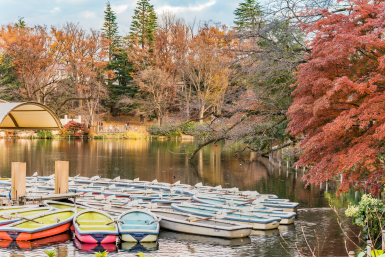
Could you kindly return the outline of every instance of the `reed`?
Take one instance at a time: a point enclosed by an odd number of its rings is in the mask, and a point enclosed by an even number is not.
[[[96,257],[103,257],[107,256],[108,252],[109,251],[106,251],[102,252],[95,252],[94,255]]]
[[[49,257],[55,257],[56,256],[56,252],[53,248],[52,250],[44,250],[45,254]]]

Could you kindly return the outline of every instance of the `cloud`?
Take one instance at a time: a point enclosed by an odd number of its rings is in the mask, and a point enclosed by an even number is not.
[[[119,14],[127,10],[127,9],[129,5],[120,5],[118,6],[113,6],[111,7],[113,11],[117,14]]]
[[[184,7],[185,6],[168,6],[170,5],[160,7],[155,10],[159,13],[160,13],[167,10],[175,13],[188,12],[196,12],[201,11],[207,8],[216,4],[216,0],[212,0],[208,2],[202,4]]]
[[[53,8],[54,9],[47,11],[53,14],[60,11],[60,8],[58,7],[57,7]]]
[[[91,18],[96,17],[95,12],[88,11],[84,11],[83,13],[82,11],[82,15],[86,18]]]

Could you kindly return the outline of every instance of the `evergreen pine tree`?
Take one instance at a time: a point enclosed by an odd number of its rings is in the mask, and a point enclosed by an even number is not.
[[[136,7],[131,26],[131,31],[130,33],[131,39],[138,40],[139,44],[141,45],[142,49],[146,49],[146,45],[149,49],[149,51],[152,51],[151,47],[154,43],[155,34],[155,30],[157,26],[157,17],[153,6],[148,2],[151,0],[139,0]]]
[[[20,81],[17,77],[14,70],[14,67],[10,58],[6,55],[0,55],[0,98],[1,100],[12,101],[16,101],[25,100],[20,98],[16,92],[18,92],[18,90],[21,86],[21,82]]]
[[[17,28],[22,28],[26,27],[26,24],[24,20],[24,17],[19,17],[18,20],[17,24],[16,22],[15,25]]]
[[[109,54],[109,62],[113,61],[112,60],[113,55],[116,49],[116,48],[120,46],[120,38],[118,34],[118,26],[116,22],[116,16],[114,12],[112,10],[109,2],[107,2],[106,10],[104,11],[105,15],[105,21],[102,29],[104,37],[110,41],[108,52]]]
[[[106,70],[114,70],[115,78],[107,80],[109,93],[109,100],[107,105],[109,106],[112,111],[116,104],[122,95],[134,95],[137,89],[127,86],[132,79],[131,74],[133,70],[132,65],[128,60],[128,54],[123,48],[121,43],[122,39],[118,33],[118,25],[116,21],[116,14],[112,10],[109,2],[108,1],[105,12],[105,21],[103,25],[102,30],[103,34],[106,39],[111,40],[107,50],[108,52],[108,57],[109,61]]]
[[[261,18],[262,18],[263,13],[262,8],[260,4],[254,0],[247,0],[244,2],[239,4],[239,7],[234,11],[235,17],[236,15],[235,20],[234,22],[236,26],[234,27],[239,31],[250,31],[248,30],[254,31],[258,29],[262,23],[263,23]]]

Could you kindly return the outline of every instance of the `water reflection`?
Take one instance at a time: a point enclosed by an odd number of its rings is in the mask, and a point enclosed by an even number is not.
[[[137,243],[130,242],[123,242],[122,244],[121,242],[120,249],[122,249],[124,251],[136,253],[139,252],[148,252],[158,250],[158,242]]]
[[[251,238],[249,237],[243,238],[229,239],[213,237],[204,236],[188,234],[181,233],[168,231],[166,230],[162,230],[159,236],[161,239],[165,240],[169,240],[189,242],[197,243],[202,244],[216,245],[227,246],[237,246],[246,245],[251,243]]]
[[[267,231],[259,230],[252,230],[251,236],[262,236],[269,237],[277,235],[279,235],[280,231],[279,229],[275,229],[271,230],[265,230]]]
[[[302,180],[302,171],[290,170],[286,168],[271,165],[266,158],[258,158],[255,153],[243,153],[240,159],[236,159],[232,150],[223,151],[220,146],[211,145],[206,147],[191,161],[184,154],[175,154],[193,150],[195,146],[193,142],[145,140],[54,140],[0,139],[0,176],[5,177],[10,176],[11,168],[11,162],[16,161],[27,162],[27,176],[37,172],[41,175],[50,175],[54,173],[54,160],[70,160],[70,176],[79,174],[86,176],[98,175],[111,178],[119,176],[132,179],[138,177],[143,180],[155,180],[167,182],[174,182],[179,180],[183,183],[194,184],[201,182],[205,185],[222,185],[222,187],[237,187],[243,190],[256,190],[262,193],[271,193],[290,200],[300,202],[301,207],[326,207],[330,203],[335,203],[338,207],[347,206],[348,200],[356,202],[354,195],[346,196],[336,199],[335,194],[339,181],[329,181],[327,185],[317,186],[313,185],[305,189],[305,184]]]
[[[57,244],[65,242],[70,241],[72,237],[71,233],[68,232],[47,238],[40,239],[32,241],[27,241],[5,240],[0,240],[0,247],[3,248],[12,249],[23,250],[30,249],[39,248],[51,245],[53,244]]]
[[[102,252],[106,251],[111,252],[115,252],[117,249],[116,244],[87,244],[83,243],[80,241],[75,237],[74,242],[74,244],[77,249],[81,251],[88,252],[93,252],[91,253],[98,252]]]

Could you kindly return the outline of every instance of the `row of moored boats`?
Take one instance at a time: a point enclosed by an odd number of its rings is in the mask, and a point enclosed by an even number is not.
[[[78,240],[84,243],[115,243],[117,239],[127,242],[153,242],[157,240],[160,228],[184,233],[227,238],[242,238],[253,234],[254,230],[267,230],[276,229],[280,225],[288,225],[294,223],[298,204],[285,199],[279,199],[276,195],[260,194],[254,191],[240,191],[236,188],[228,188],[204,186],[200,183],[193,186],[177,182],[172,184],[153,181],[130,180],[117,178],[113,179],[107,179],[96,176],[91,178],[77,176],[69,178],[69,192],[81,194],[75,201],[45,201],[44,206],[31,204],[20,206],[6,206],[0,207],[0,239],[28,241],[56,235],[71,229],[75,234]],[[32,177],[27,177],[27,196],[48,196],[54,194],[55,176],[39,176],[35,173]],[[0,179],[0,197],[7,198],[10,194],[10,179]]]

